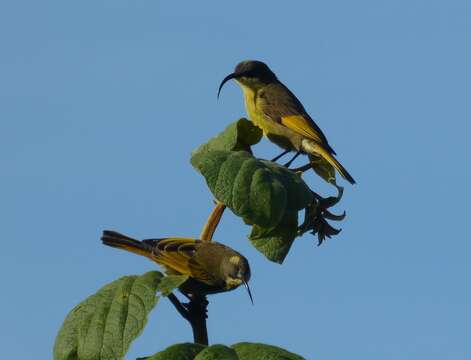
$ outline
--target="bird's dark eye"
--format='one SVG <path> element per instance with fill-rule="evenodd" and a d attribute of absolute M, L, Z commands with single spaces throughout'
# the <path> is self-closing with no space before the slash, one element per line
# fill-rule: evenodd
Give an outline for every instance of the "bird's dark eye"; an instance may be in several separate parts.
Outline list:
<path fill-rule="evenodd" d="M 230 277 L 231 276 L 233 278 L 238 278 L 239 270 L 237 268 L 233 268 L 231 271 Z"/>

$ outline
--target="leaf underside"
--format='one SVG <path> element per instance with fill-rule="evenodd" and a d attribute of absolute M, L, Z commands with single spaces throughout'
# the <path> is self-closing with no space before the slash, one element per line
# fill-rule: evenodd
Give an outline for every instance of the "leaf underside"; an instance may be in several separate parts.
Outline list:
<path fill-rule="evenodd" d="M 277 226 L 273 228 L 264 228 L 257 225 L 253 225 L 249 238 L 253 246 L 270 260 L 281 264 L 288 253 L 294 240 L 298 234 L 298 217 L 297 212 L 291 212 L 286 214 Z"/>
<path fill-rule="evenodd" d="M 246 146 L 260 140 L 255 134 L 260 135 L 259 129 L 248 120 L 242 119 L 230 125 L 220 134 L 193 152 L 191 160 L 192 165 L 203 175 L 211 192 L 217 200 L 227 206 L 236 215 L 242 218 L 245 223 L 253 226 L 252 232 L 249 237 L 253 245 L 266 256 L 269 260 L 281 263 L 287 254 L 297 233 L 297 212 L 307 207 L 313 200 L 311 191 L 299 175 L 273 162 L 255 158 Z"/>
<path fill-rule="evenodd" d="M 185 280 L 178 276 L 169 276 L 168 278 L 158 271 L 152 271 L 139 276 L 125 276 L 106 285 L 76 306 L 67 316 L 57 336 L 54 347 L 54 360 L 119 360 L 123 359 L 131 343 L 142 331 L 147 321 L 147 317 L 158 301 L 157 290 L 167 295 Z"/>

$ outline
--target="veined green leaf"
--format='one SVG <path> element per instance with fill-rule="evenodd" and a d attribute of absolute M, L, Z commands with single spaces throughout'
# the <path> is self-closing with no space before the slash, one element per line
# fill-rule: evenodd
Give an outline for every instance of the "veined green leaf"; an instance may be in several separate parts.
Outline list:
<path fill-rule="evenodd" d="M 281 263 L 284 259 L 297 235 L 297 212 L 309 206 L 313 199 L 312 193 L 299 174 L 293 172 L 273 162 L 254 158 L 249 147 L 260 140 L 261 133 L 257 127 L 247 120 L 242 119 L 230 125 L 220 134 L 193 152 L 191 160 L 192 165 L 203 175 L 211 192 L 217 200 L 228 207 L 236 215 L 242 218 L 245 223 L 253 226 L 252 232 L 249 237 L 255 247 L 265 255 L 270 260 Z M 241 149 L 246 151 L 237 151 Z"/>
<path fill-rule="evenodd" d="M 304 358 L 281 348 L 275 346 L 258 343 L 241 342 L 228 347 L 224 345 L 218 344 L 210 346 L 205 346 L 198 344 L 186 343 L 173 345 L 162 351 L 152 356 L 147 358 L 147 360 L 232 360 L 305 360 Z"/>
<path fill-rule="evenodd" d="M 234 350 L 229 347 L 219 344 L 218 344 L 207 347 L 196 356 L 193 360 L 239 360 L 239 358 Z"/>
<path fill-rule="evenodd" d="M 227 126 L 222 132 L 201 146 L 193 152 L 192 157 L 198 154 L 218 150 L 237 151 L 241 150 L 250 151 L 250 147 L 260 141 L 263 135 L 262 130 L 250 121 L 244 118 L 242 118 Z"/>
<path fill-rule="evenodd" d="M 298 233 L 298 219 L 297 212 L 288 212 L 283 218 L 277 226 L 272 228 L 264 228 L 257 225 L 253 225 L 249 238 L 253 246 L 263 254 L 270 260 L 279 263 L 283 262 L 290 249 L 292 244 Z"/>
<path fill-rule="evenodd" d="M 54 360 L 119 360 L 123 359 L 132 341 L 138 336 L 145 326 L 149 312 L 153 309 L 158 299 L 156 292 L 160 281 L 163 276 L 159 271 L 152 271 L 140 276 L 125 276 L 103 287 L 99 291 L 76 306 L 67 316 L 57 336 L 54 347 Z"/>
<path fill-rule="evenodd" d="M 248 224 L 254 224 L 264 227 L 275 227 L 280 221 L 286 212 L 298 211 L 307 207 L 312 198 L 311 192 L 299 175 L 292 172 L 281 166 L 271 162 L 254 158 L 250 153 L 243 151 L 209 151 L 192 158 L 192 163 L 205 178 L 210 189 L 217 200 L 224 204 Z"/>
<path fill-rule="evenodd" d="M 232 345 L 232 347 L 236 352 L 240 360 L 251 360 L 255 359 L 272 360 L 306 360 L 300 356 L 278 347 L 270 345 L 255 343 L 242 342 L 237 344 Z"/>
<path fill-rule="evenodd" d="M 147 359 L 148 360 L 194 360 L 196 355 L 206 348 L 206 346 L 200 344 L 192 343 L 183 343 L 181 344 L 176 344 L 169 347 L 162 351 L 155 354 Z"/>
<path fill-rule="evenodd" d="M 158 291 L 163 295 L 161 296 L 168 296 L 173 290 L 177 288 L 181 285 L 187 280 L 188 280 L 188 275 L 166 275 L 166 276 L 162 278 L 160 282 L 158 287 Z"/>

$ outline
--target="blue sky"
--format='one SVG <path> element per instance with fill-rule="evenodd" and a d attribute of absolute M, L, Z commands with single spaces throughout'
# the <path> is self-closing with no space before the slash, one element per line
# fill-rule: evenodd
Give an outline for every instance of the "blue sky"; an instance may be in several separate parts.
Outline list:
<path fill-rule="evenodd" d="M 470 359 L 471 292 L 469 284 L 471 242 L 468 232 L 471 171 L 469 167 L 471 64 L 470 1 L 299 1 L 295 2 L 251 1 L 224 2 L 98 1 L 6 1 L 0 4 L 0 178 L 0 220 L 3 249 L 0 254 L 3 294 L 0 298 L 0 340 L 3 358 L 50 359 L 54 339 L 64 317 L 73 306 L 106 283 L 126 274 L 140 274 L 156 267 L 146 259 L 102 246 L 99 239 L 102 229 L 115 229 L 136 237 L 197 236 L 213 204 L 202 177 L 189 164 L 190 151 L 245 113 L 240 89 L 233 83 L 227 84 L 219 101 L 215 98 L 218 84 L 241 59 L 265 60 L 300 99 L 319 124 L 358 184 L 346 187 L 345 197 L 336 210 L 348 212 L 341 234 L 318 248 L 310 235 L 297 240 L 283 266 L 267 262 L 246 240 L 249 229 L 230 212 L 226 213 L 215 237 L 249 257 L 253 274 L 251 285 L 256 306 L 252 306 L 243 289 L 210 298 L 209 334 L 211 343 L 258 341 L 281 346 L 312 359 Z M 142 336 L 132 346 L 127 359 L 154 353 L 173 343 L 191 340 L 191 330 L 164 299 L 157 305 Z M 280 151 L 265 141 L 254 148 L 257 156 L 271 158 Z M 306 181 L 327 195 L 332 190 L 311 174 Z"/>

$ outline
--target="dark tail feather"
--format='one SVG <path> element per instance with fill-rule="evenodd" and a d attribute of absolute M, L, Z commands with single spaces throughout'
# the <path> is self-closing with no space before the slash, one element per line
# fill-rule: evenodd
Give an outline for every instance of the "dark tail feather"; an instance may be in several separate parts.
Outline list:
<path fill-rule="evenodd" d="M 344 178 L 351 184 L 356 184 L 356 181 L 354 179 L 344 167 L 339 163 L 338 162 L 340 170 L 341 171 L 339 171 Z"/>
<path fill-rule="evenodd" d="M 101 239 L 105 245 L 125 250 L 147 257 L 152 258 L 153 246 L 148 243 L 136 240 L 120 233 L 114 231 L 104 230 Z"/>
<path fill-rule="evenodd" d="M 344 171 L 345 177 L 348 182 L 353 185 L 354 184 L 356 184 L 356 182 L 353 177 L 349 174 L 347 170 L 345 169 Z"/>

